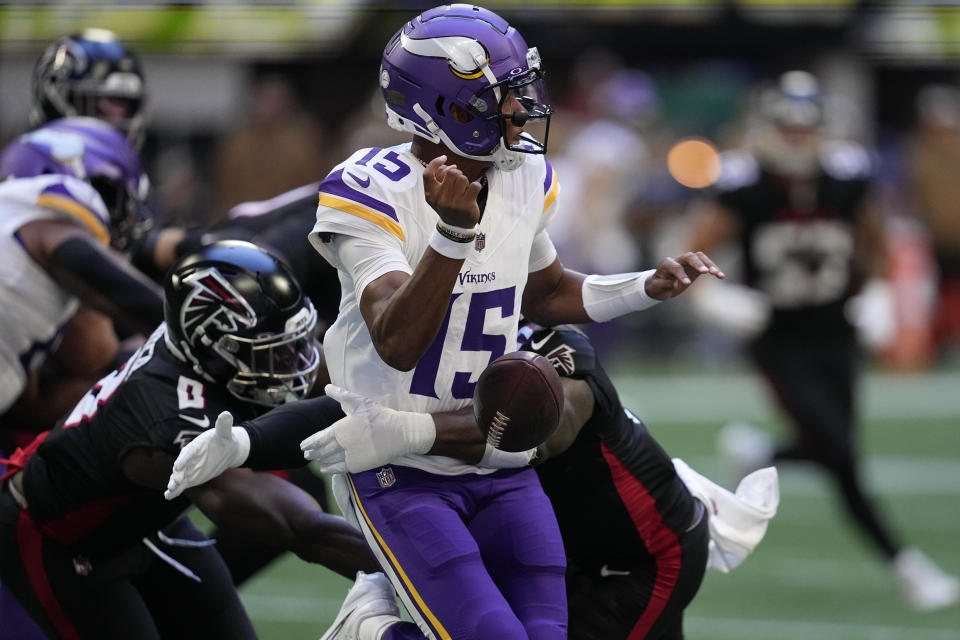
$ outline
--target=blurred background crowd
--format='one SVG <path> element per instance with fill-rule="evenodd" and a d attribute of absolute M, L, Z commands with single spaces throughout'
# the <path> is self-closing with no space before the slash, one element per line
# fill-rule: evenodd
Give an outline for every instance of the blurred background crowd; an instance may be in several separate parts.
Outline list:
<path fill-rule="evenodd" d="M 876 346 L 881 362 L 903 370 L 956 361 L 960 322 L 960 260 L 960 9 L 952 2 L 691 0 L 638 2 L 493 2 L 486 5 L 505 16 L 542 54 L 556 111 L 548 151 L 560 178 L 563 211 L 550 230 L 565 265 L 591 273 L 644 269 L 660 256 L 682 250 L 683 230 L 697 199 L 708 193 L 719 172 L 718 152 L 744 145 L 757 126 L 761 93 L 784 71 L 803 68 L 817 75 L 825 99 L 827 133 L 863 143 L 874 156 L 876 194 L 892 253 L 888 276 L 893 292 L 893 327 Z M 220 220 L 237 203 L 267 199 L 295 187 L 318 181 L 334 164 L 358 147 L 396 143 L 403 138 L 385 126 L 376 75 L 382 44 L 401 21 L 432 3 L 304 0 L 291 2 L 93 3 L 74 1 L 0 5 L 0 144 L 28 129 L 31 72 L 39 53 L 57 37 L 93 26 L 111 29 L 141 58 L 149 98 L 150 122 L 142 152 L 153 184 L 151 204 L 164 223 L 197 228 Z M 733 337 L 699 321 L 686 300 L 656 314 L 641 314 L 604 329 L 597 340 L 621 344 L 610 356 L 640 351 L 648 363 L 726 363 L 738 353 Z M 731 273 L 737 267 L 720 254 L 717 261 Z"/>

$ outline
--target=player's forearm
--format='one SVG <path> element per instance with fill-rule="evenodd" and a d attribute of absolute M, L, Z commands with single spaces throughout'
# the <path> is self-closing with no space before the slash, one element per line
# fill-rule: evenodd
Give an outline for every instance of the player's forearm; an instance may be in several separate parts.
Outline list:
<path fill-rule="evenodd" d="M 457 411 L 432 414 L 436 428 L 436 438 L 432 447 L 428 453 L 432 455 L 442 455 L 459 459 L 472 464 L 480 461 L 485 451 L 485 441 L 482 433 L 476 423 L 472 407 L 467 407 Z"/>
<path fill-rule="evenodd" d="M 373 282 L 364 290 L 361 301 L 361 311 L 368 326 L 373 343 L 380 357 L 391 367 L 403 371 L 412 369 L 431 345 L 447 316 L 453 288 L 463 262 L 445 257 L 428 248 L 412 274 L 403 280 L 395 274 L 389 274 Z"/>
<path fill-rule="evenodd" d="M 379 567 L 361 533 L 342 518 L 316 510 L 293 524 L 295 542 L 291 550 L 305 561 L 322 565 L 348 578 L 355 578 L 357 571 L 362 570 L 368 573 L 378 571 Z"/>
<path fill-rule="evenodd" d="M 543 326 L 552 326 L 566 323 L 579 324 L 593 322 L 584 309 L 582 291 L 585 275 L 562 267 L 557 260 L 552 266 L 531 275 L 524 292 L 522 307 L 525 316 Z"/>
<path fill-rule="evenodd" d="M 242 425 L 250 437 L 250 452 L 242 466 L 258 470 L 287 469 L 299 467 L 306 464 L 300 445 L 301 441 L 320 430 L 329 426 L 344 416 L 337 402 L 327 396 L 322 396 L 280 406 Z"/>
<path fill-rule="evenodd" d="M 325 565 L 347 577 L 353 577 L 357 570 L 376 571 L 376 565 L 360 533 L 340 517 L 325 513 L 311 496 L 291 483 L 271 474 L 253 472 L 249 470 L 233 469 L 203 486 L 190 490 L 189 498 L 219 527 L 232 530 L 252 539 L 291 551 L 306 561 Z"/>
<path fill-rule="evenodd" d="M 83 237 L 73 236 L 58 244 L 49 255 L 47 269 L 62 284 L 90 306 L 114 318 L 129 324 L 146 334 L 150 333 L 162 319 L 163 299 L 158 287 L 116 255 Z"/>

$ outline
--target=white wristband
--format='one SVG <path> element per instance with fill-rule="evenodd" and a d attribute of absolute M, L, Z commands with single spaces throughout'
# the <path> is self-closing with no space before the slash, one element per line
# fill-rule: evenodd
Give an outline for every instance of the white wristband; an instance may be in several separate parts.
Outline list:
<path fill-rule="evenodd" d="M 648 296 L 645 290 L 645 284 L 655 271 L 655 268 L 642 272 L 607 275 L 591 275 L 586 278 L 582 286 L 582 296 L 584 309 L 589 317 L 596 322 L 608 321 L 634 311 L 640 311 L 656 305 L 660 301 Z"/>
<path fill-rule="evenodd" d="M 457 242 L 443 235 L 436 228 L 432 234 L 429 243 L 430 247 L 440 254 L 448 258 L 458 260 L 463 260 L 468 257 L 473 246 L 472 240 L 467 242 Z"/>

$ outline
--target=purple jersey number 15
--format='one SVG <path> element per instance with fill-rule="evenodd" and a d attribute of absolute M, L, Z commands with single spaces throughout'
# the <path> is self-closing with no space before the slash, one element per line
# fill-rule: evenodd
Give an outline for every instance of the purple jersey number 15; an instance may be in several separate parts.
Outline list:
<path fill-rule="evenodd" d="M 464 328 L 464 334 L 460 347 L 461 351 L 490 352 L 488 364 L 505 353 L 507 338 L 502 335 L 483 334 L 483 326 L 487 310 L 499 308 L 503 319 L 514 315 L 515 286 L 507 288 L 471 294 L 467 316 Z M 416 368 L 411 382 L 410 393 L 437 398 L 436 383 L 443 347 L 448 329 L 453 306 L 462 294 L 458 293 L 452 296 L 443 322 L 434 341 L 421 358 Z M 472 398 L 476 382 L 469 381 L 473 373 L 457 371 L 454 375 L 451 387 L 452 397 L 459 399 Z"/>

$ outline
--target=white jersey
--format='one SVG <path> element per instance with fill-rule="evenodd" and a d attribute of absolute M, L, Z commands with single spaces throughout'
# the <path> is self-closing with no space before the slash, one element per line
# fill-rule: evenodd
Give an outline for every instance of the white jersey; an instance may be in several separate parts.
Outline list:
<path fill-rule="evenodd" d="M 61 287 L 32 259 L 17 236 L 17 231 L 29 222 L 46 219 L 71 219 L 87 229 L 105 244 L 109 243 L 109 215 L 99 194 L 88 183 L 70 176 L 49 174 L 30 178 L 10 179 L 0 183 L 0 276 L 0 412 L 6 411 L 22 392 L 29 372 L 35 370 L 55 347 L 63 327 L 78 309 L 79 301 Z"/>
<path fill-rule="evenodd" d="M 477 378 L 490 361 L 515 348 L 522 294 L 529 273 L 545 268 L 555 257 L 555 252 L 530 259 L 535 237 L 544 230 L 556 211 L 558 186 L 555 172 L 542 155 L 532 155 L 514 172 L 488 171 L 489 191 L 474 249 L 465 261 L 452 292 L 447 316 L 435 340 L 414 369 L 404 373 L 385 364 L 375 350 L 358 305 L 362 288 L 381 272 L 360 283 L 353 282 L 350 266 L 341 265 L 329 239 L 335 234 L 348 235 L 395 249 L 398 261 L 382 271 L 397 270 L 397 262 L 411 272 L 424 253 L 439 217 L 425 200 L 422 174 L 423 166 L 405 144 L 393 148 L 360 150 L 335 168 L 320 186 L 317 222 L 309 238 L 318 251 L 339 270 L 342 292 L 338 318 L 324 336 L 324 351 L 332 382 L 396 409 L 421 412 L 455 410 L 470 404 Z M 440 456 L 407 456 L 395 462 L 439 474 L 486 473 L 491 471 Z"/>

